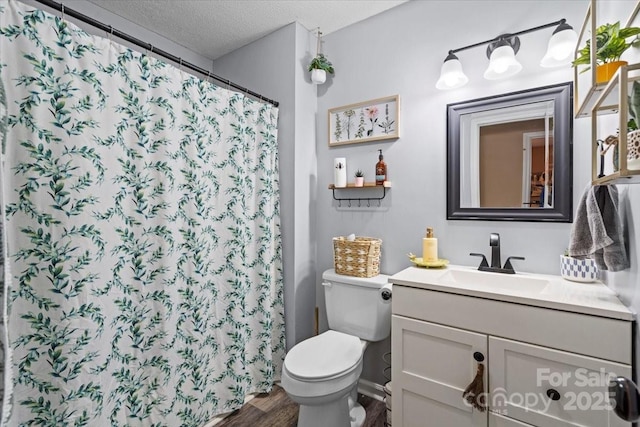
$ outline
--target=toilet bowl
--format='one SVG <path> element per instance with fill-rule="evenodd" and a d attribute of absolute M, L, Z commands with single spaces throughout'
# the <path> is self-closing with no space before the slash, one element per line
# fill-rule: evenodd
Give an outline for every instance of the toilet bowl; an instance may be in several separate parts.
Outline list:
<path fill-rule="evenodd" d="M 357 390 L 358 382 L 363 366 L 363 356 L 369 341 L 380 341 L 390 334 L 390 300 L 381 298 L 381 288 L 386 285 L 388 276 L 381 275 L 368 279 L 337 275 L 332 269 L 323 274 L 328 321 L 330 330 L 301 342 L 293 347 L 286 356 L 283 366 L 281 385 L 291 399 L 300 405 L 298 427 L 360 427 L 363 423 L 366 415 L 363 407 L 357 403 Z"/>
<path fill-rule="evenodd" d="M 364 422 L 365 410 L 356 402 L 357 382 L 362 371 L 364 350 L 367 344 L 354 336 L 331 330 L 300 343 L 291 350 L 285 359 L 282 376 L 282 386 L 293 401 L 300 404 L 299 427 L 345 426 L 358 427 Z"/>

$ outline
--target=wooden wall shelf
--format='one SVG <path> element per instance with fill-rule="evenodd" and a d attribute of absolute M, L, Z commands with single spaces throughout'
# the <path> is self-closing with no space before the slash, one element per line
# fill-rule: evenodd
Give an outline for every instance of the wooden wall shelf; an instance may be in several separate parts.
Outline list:
<path fill-rule="evenodd" d="M 599 94 L 591 110 L 592 128 L 592 181 L 593 185 L 616 184 L 631 184 L 640 183 L 640 170 L 628 168 L 627 155 L 627 146 L 628 132 L 627 125 L 629 117 L 628 110 L 628 95 L 634 81 L 640 81 L 640 64 L 632 64 L 621 67 Z M 610 135 L 617 136 L 617 153 L 613 150 L 605 150 L 597 142 L 606 140 Z M 616 114 L 609 123 L 602 121 L 602 115 Z M 617 171 L 611 168 L 617 154 L 617 161 Z M 607 152 L 611 154 L 605 157 L 601 152 Z"/>
<path fill-rule="evenodd" d="M 333 190 L 334 189 L 340 190 L 353 189 L 374 188 L 379 187 L 383 187 L 390 188 L 391 186 L 391 182 L 389 181 L 385 181 L 383 185 L 378 185 L 374 182 L 365 182 L 363 186 L 361 187 L 356 187 L 354 183 L 348 183 L 346 187 L 337 187 L 333 184 L 330 184 L 328 188 Z"/>
<path fill-rule="evenodd" d="M 343 202 L 348 202 L 348 207 L 352 207 L 352 202 L 357 202 L 357 207 L 362 207 L 362 202 L 366 201 L 366 206 L 371 207 L 371 201 L 377 201 L 379 206 L 381 206 L 381 200 L 385 198 L 388 187 L 391 188 L 391 182 L 385 181 L 383 185 L 378 185 L 374 182 L 365 182 L 362 187 L 356 187 L 354 183 L 348 183 L 346 187 L 337 187 L 333 184 L 330 184 L 328 188 L 332 191 L 333 199 L 337 201 L 340 208 Z M 352 197 L 348 198 L 336 196 L 336 192 L 359 190 L 366 191 L 368 192 L 375 189 L 382 189 L 382 195 L 378 197 Z"/>
<path fill-rule="evenodd" d="M 636 48 L 631 48 L 621 59 L 630 63 L 621 67 L 607 83 L 598 83 L 596 77 L 596 51 L 591 49 L 591 60 L 589 66 L 582 65 L 574 68 L 574 112 L 576 118 L 591 117 L 592 185 L 615 184 L 630 184 L 640 183 L 640 171 L 634 162 L 628 166 L 627 152 L 628 96 L 634 83 L 640 80 L 640 51 Z M 591 0 L 579 36 L 579 40 L 573 57 L 578 58 L 579 51 L 588 41 L 591 46 L 596 46 L 596 29 L 606 21 L 615 22 L 610 16 L 598 16 L 598 6 L 602 6 L 602 0 Z M 627 22 L 622 24 L 622 28 L 640 26 L 640 1 L 633 8 Z"/>

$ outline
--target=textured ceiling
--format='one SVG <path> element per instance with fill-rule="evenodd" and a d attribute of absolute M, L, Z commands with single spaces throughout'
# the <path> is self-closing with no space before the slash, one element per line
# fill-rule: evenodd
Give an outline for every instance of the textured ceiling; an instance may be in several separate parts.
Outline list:
<path fill-rule="evenodd" d="M 207 58 L 216 59 L 221 56 L 258 39 L 286 25 L 296 21 L 308 29 L 313 30 L 319 27 L 325 35 L 403 3 L 408 0 L 387 1 L 383 0 L 128 0 L 89 0 L 90 2 L 163 36 Z"/>

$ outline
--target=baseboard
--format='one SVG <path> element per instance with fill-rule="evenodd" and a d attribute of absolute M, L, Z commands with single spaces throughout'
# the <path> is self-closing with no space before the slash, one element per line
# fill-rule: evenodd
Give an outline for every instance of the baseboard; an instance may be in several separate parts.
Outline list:
<path fill-rule="evenodd" d="M 372 398 L 380 401 L 384 401 L 385 395 L 383 386 L 379 384 L 361 378 L 358 382 L 358 392 L 364 395 L 368 396 Z"/>

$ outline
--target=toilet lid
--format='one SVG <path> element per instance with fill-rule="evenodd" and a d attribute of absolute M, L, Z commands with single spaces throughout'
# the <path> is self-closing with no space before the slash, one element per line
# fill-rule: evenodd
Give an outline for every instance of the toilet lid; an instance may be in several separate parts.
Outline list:
<path fill-rule="evenodd" d="M 290 350 L 285 359 L 285 367 L 291 374 L 299 378 L 316 379 L 334 376 L 349 370 L 358 363 L 362 355 L 362 347 L 360 339 L 354 336 L 331 330 L 303 341 L 296 345 Z"/>

